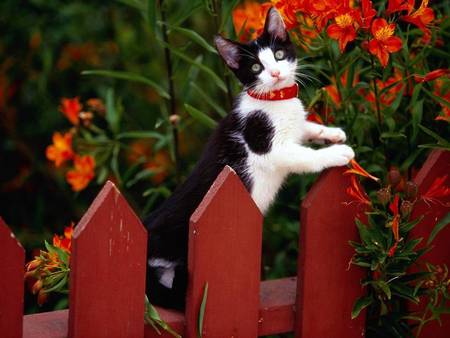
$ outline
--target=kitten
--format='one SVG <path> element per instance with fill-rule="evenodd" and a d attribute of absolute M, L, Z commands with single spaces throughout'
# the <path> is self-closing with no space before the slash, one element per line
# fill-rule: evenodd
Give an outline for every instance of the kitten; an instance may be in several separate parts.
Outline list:
<path fill-rule="evenodd" d="M 149 215 L 145 222 L 149 235 L 148 250 L 147 292 L 151 302 L 156 305 L 178 309 L 184 309 L 187 280 L 187 252 L 189 219 L 214 181 L 225 165 L 232 167 L 240 178 L 262 213 L 266 212 L 287 175 L 291 173 L 319 172 L 325 168 L 345 165 L 355 156 L 353 151 L 348 145 L 336 144 L 317 150 L 301 145 L 307 141 L 340 143 L 346 141 L 346 135 L 341 129 L 322 126 L 306 120 L 307 113 L 297 95 L 296 74 L 297 62 L 294 46 L 291 42 L 280 14 L 273 7 L 267 14 L 264 30 L 261 36 L 247 44 L 240 44 L 219 36 L 215 36 L 216 47 L 224 61 L 244 86 L 244 90 L 235 101 L 234 108 L 220 123 L 207 144 L 199 161 L 187 179 L 162 206 Z"/>

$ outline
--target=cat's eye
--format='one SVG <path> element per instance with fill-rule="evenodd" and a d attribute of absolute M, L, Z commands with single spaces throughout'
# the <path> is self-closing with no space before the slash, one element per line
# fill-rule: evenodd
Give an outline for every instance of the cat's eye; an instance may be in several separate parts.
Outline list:
<path fill-rule="evenodd" d="M 257 73 L 261 72 L 262 68 L 262 66 L 258 63 L 256 63 L 252 65 L 251 68 L 252 72 Z"/>
<path fill-rule="evenodd" d="M 286 55 L 285 56 L 285 51 L 283 50 L 277 50 L 275 53 L 275 59 L 278 60 L 282 60 L 284 59 Z"/>

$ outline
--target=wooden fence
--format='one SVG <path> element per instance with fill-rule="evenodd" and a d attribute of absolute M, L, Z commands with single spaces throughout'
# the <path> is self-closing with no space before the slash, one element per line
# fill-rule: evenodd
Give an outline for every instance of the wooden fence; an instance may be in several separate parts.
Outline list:
<path fill-rule="evenodd" d="M 353 218 L 363 211 L 355 204 L 345 205 L 350 198 L 345 191 L 350 183 L 349 177 L 342 175 L 344 168 L 334 168 L 323 173 L 314 185 L 301 205 L 301 225 L 297 276 L 275 280 L 260 281 L 261 242 L 263 217 L 233 170 L 225 167 L 191 218 L 189 238 L 189 284 L 185 314 L 159 308 L 160 316 L 184 337 L 198 338 L 198 316 L 206 282 L 209 287 L 203 326 L 202 336 L 211 338 L 236 337 L 248 338 L 295 331 L 296 338 L 356 338 L 364 335 L 364 315 L 351 321 L 350 314 L 354 300 L 365 292 L 359 285 L 365 271 L 353 266 L 348 271 L 348 265 L 353 253 L 348 240 L 359 240 Z M 124 198 L 112 183 L 108 181 L 74 231 L 72 245 L 70 287 L 70 309 L 23 316 L 23 300 L 24 250 L 0 218 L 0 245 L 3 255 L 0 265 L 1 276 L 0 327 L 1 337 L 52 338 L 74 338 L 171 337 L 167 332 L 160 336 L 143 322 L 146 261 L 146 231 Z M 431 168 L 448 168 L 448 154 L 435 153 L 429 158 L 435 163 Z M 425 213 L 425 220 L 434 218 L 435 214 Z M 424 168 L 430 168 L 429 159 Z"/>

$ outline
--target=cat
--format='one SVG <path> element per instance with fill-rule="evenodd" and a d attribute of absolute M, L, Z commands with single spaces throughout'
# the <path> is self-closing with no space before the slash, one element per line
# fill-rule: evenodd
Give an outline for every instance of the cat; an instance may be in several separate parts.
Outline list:
<path fill-rule="evenodd" d="M 184 309 L 187 280 L 187 254 L 189 218 L 225 165 L 234 169 L 262 213 L 267 211 L 287 175 L 291 173 L 305 173 L 318 172 L 329 167 L 346 165 L 354 156 L 352 148 L 343 144 L 335 144 L 316 150 L 303 145 L 307 141 L 342 143 L 346 141 L 346 135 L 342 129 L 326 127 L 306 120 L 307 114 L 297 95 L 296 75 L 297 63 L 294 46 L 291 42 L 282 18 L 275 8 L 271 8 L 267 14 L 263 32 L 257 39 L 245 44 L 234 42 L 219 35 L 214 38 L 215 45 L 222 59 L 243 85 L 243 90 L 235 101 L 233 110 L 222 119 L 210 138 L 200 159 L 190 175 L 161 206 L 148 216 L 144 222 L 149 233 L 148 248 L 147 293 L 152 304 L 180 310 Z"/>

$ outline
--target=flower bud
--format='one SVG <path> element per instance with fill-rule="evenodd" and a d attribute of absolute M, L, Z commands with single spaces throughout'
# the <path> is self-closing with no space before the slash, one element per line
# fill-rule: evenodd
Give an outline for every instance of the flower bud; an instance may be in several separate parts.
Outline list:
<path fill-rule="evenodd" d="M 40 289 L 37 299 L 37 302 L 39 306 L 41 306 L 47 301 L 48 295 L 45 291 L 44 289 Z"/>
<path fill-rule="evenodd" d="M 180 116 L 177 114 L 172 114 L 171 116 L 170 114 L 169 120 L 172 125 L 176 125 L 178 124 L 180 120 Z"/>
<path fill-rule="evenodd" d="M 32 287 L 32 293 L 35 294 L 39 292 L 42 288 L 43 284 L 42 279 L 41 281 L 40 279 L 36 281 Z"/>
<path fill-rule="evenodd" d="M 388 173 L 388 180 L 391 186 L 394 187 L 398 185 L 400 183 L 401 179 L 401 175 L 398 169 L 394 167 L 390 169 Z"/>
<path fill-rule="evenodd" d="M 391 192 L 389 187 L 385 187 L 387 188 L 382 188 L 377 191 L 377 197 L 379 201 L 382 205 L 385 205 L 390 201 L 391 197 Z"/>
<path fill-rule="evenodd" d="M 401 215 L 405 218 L 410 215 L 411 212 L 413 207 L 413 203 L 407 200 L 403 200 L 400 206 L 400 209 Z"/>
<path fill-rule="evenodd" d="M 416 197 L 418 192 L 418 187 L 414 182 L 410 181 L 409 181 L 407 182 L 406 182 L 404 190 L 404 198 L 409 201 L 413 201 Z"/>
<path fill-rule="evenodd" d="M 79 118 L 82 122 L 85 127 L 86 127 L 90 126 L 93 118 L 93 116 L 92 112 L 83 112 L 83 111 L 79 113 Z"/>

